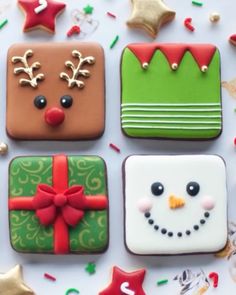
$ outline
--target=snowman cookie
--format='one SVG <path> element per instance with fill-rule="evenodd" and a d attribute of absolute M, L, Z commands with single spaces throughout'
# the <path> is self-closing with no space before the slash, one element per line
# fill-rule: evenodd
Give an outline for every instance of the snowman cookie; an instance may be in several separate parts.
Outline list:
<path fill-rule="evenodd" d="M 123 164 L 125 203 L 125 243 L 127 248 L 131 253 L 139 255 L 172 255 L 196 253 L 209 253 L 216 252 L 225 247 L 227 240 L 227 202 L 226 179 L 226 171 L 224 162 L 220 157 L 213 155 L 178 155 L 174 156 L 140 155 L 134 155 L 127 158 Z"/>

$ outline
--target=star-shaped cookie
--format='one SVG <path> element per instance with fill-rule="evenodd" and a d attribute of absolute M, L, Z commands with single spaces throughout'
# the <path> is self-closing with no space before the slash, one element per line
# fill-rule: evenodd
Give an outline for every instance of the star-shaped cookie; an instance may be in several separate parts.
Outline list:
<path fill-rule="evenodd" d="M 16 265 L 15 267 L 10 270 L 6 273 L 2 274 L 0 274 L 0 295 L 35 295 L 35 294 L 24 282 L 22 276 L 22 272 L 21 267 L 20 265 Z"/>
<path fill-rule="evenodd" d="M 154 39 L 157 35 L 161 26 L 173 20 L 175 16 L 175 12 L 167 7 L 163 2 L 163 0 L 131 0 L 133 5 L 133 9 L 131 17 L 127 22 L 127 25 L 131 28 L 136 28 L 141 29 L 145 31 Z"/>
<path fill-rule="evenodd" d="M 19 6 L 23 11 L 25 15 L 25 22 L 23 27 L 23 31 L 26 32 L 36 29 L 43 29 L 51 33 L 55 33 L 55 29 L 56 17 L 61 13 L 62 13 L 66 6 L 66 4 L 52 0 L 18 0 L 18 4 Z"/>
<path fill-rule="evenodd" d="M 146 295 L 142 287 L 146 271 L 143 269 L 138 270 L 133 272 L 126 272 L 115 266 L 113 268 L 112 281 L 108 287 L 99 293 L 99 295 L 120 295 L 129 294 Z"/>

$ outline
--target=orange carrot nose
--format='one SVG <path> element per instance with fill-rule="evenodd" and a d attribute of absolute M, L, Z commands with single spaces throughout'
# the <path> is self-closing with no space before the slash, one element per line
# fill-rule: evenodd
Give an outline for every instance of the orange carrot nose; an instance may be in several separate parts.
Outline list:
<path fill-rule="evenodd" d="M 182 198 L 177 198 L 176 196 L 172 195 L 170 195 L 169 198 L 169 205 L 170 209 L 175 209 L 183 207 L 185 204 L 185 200 Z"/>

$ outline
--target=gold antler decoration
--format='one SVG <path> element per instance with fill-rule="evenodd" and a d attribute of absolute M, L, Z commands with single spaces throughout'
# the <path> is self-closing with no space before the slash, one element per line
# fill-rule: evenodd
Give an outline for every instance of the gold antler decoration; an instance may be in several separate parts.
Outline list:
<path fill-rule="evenodd" d="M 72 87 L 76 86 L 81 89 L 82 88 L 85 86 L 85 83 L 77 78 L 79 78 L 79 76 L 82 76 L 86 78 L 90 77 L 90 73 L 88 70 L 84 69 L 82 69 L 83 65 L 86 64 L 86 63 L 91 65 L 95 63 L 95 58 L 91 56 L 88 56 L 83 58 L 81 53 L 79 51 L 75 50 L 72 51 L 72 56 L 79 59 L 79 63 L 78 63 L 77 67 L 70 61 L 66 61 L 65 66 L 71 69 L 73 74 L 71 78 L 70 79 L 69 75 L 64 72 L 60 73 L 60 78 L 65 80 L 68 81 L 68 87 L 70 88 L 74 88 Z"/>
<path fill-rule="evenodd" d="M 23 78 L 19 80 L 20 85 L 25 86 L 29 85 L 34 88 L 37 88 L 38 84 L 38 81 L 40 81 L 44 79 L 44 74 L 40 73 L 41 74 L 37 74 L 34 78 L 34 70 L 39 69 L 41 66 L 39 62 L 34 62 L 30 67 L 27 60 L 28 58 L 33 56 L 33 51 L 29 49 L 29 50 L 26 51 L 23 56 L 15 56 L 11 59 L 14 64 L 20 62 L 22 63 L 24 67 L 19 67 L 14 69 L 14 74 L 17 75 L 21 73 L 24 73 L 29 76 L 29 79 L 27 79 Z"/>

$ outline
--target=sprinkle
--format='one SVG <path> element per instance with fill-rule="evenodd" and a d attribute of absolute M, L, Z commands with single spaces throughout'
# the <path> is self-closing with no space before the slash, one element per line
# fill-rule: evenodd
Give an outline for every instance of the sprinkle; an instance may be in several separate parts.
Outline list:
<path fill-rule="evenodd" d="M 193 32 L 195 29 L 192 25 L 191 22 L 192 22 L 192 18 L 188 17 L 190 18 L 187 18 L 184 20 L 184 24 L 187 29 Z"/>
<path fill-rule="evenodd" d="M 8 19 L 5 19 L 4 21 L 0 23 L 0 29 L 1 29 L 8 23 Z"/>
<path fill-rule="evenodd" d="M 80 34 L 81 30 L 79 26 L 75 25 L 73 26 L 72 26 L 70 30 L 67 32 L 67 36 L 70 37 L 74 34 L 78 34 L 76 35 Z"/>
<path fill-rule="evenodd" d="M 168 279 L 163 279 L 165 280 L 161 280 L 157 282 L 158 287 L 160 285 L 167 284 L 168 283 Z"/>
<path fill-rule="evenodd" d="M 79 294 L 80 293 L 77 289 L 73 288 L 71 288 L 67 290 L 65 294 L 66 295 L 70 295 L 68 294 L 74 293 Z"/>
<path fill-rule="evenodd" d="M 44 273 L 44 277 L 52 281 L 56 281 L 56 278 L 53 276 L 47 273 Z"/>
<path fill-rule="evenodd" d="M 234 144 L 236 147 L 236 136 L 234 139 Z"/>
<path fill-rule="evenodd" d="M 203 3 L 198 1 L 192 1 L 192 4 L 198 6 L 203 6 Z"/>
<path fill-rule="evenodd" d="M 213 280 L 213 287 L 216 288 L 218 287 L 219 276 L 218 273 L 214 272 L 212 272 L 209 274 L 209 278 Z"/>
<path fill-rule="evenodd" d="M 96 271 L 96 264 L 92 262 L 89 262 L 86 267 L 85 269 L 90 275 L 95 273 Z"/>
<path fill-rule="evenodd" d="M 113 18 L 116 18 L 116 15 L 112 14 L 114 13 L 108 12 L 107 11 L 107 15 Z"/>
<path fill-rule="evenodd" d="M 114 150 L 119 153 L 120 153 L 120 148 L 118 148 L 115 144 L 111 143 L 108 145 Z"/>
<path fill-rule="evenodd" d="M 220 19 L 220 14 L 217 12 L 212 12 L 209 16 L 209 20 L 213 23 L 215 23 L 219 21 Z"/>
<path fill-rule="evenodd" d="M 110 49 L 111 49 L 115 46 L 119 39 L 119 36 L 117 35 L 110 45 Z"/>
<path fill-rule="evenodd" d="M 229 37 L 229 42 L 234 46 L 236 46 L 236 34 L 234 34 Z"/>
<path fill-rule="evenodd" d="M 87 14 L 92 14 L 94 9 L 92 6 L 88 5 L 87 6 L 83 8 L 84 13 Z"/>

